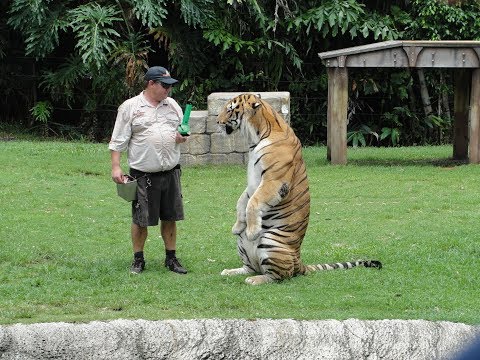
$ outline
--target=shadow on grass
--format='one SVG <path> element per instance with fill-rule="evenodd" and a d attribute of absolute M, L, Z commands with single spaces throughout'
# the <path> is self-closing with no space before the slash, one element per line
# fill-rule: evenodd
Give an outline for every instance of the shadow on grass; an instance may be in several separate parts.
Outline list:
<path fill-rule="evenodd" d="M 347 159 L 347 165 L 371 167 L 385 167 L 408 166 L 440 167 L 451 168 L 469 164 L 469 160 L 461 160 L 450 158 L 430 158 L 418 159 L 382 158 L 370 157 L 372 158 L 351 159 Z M 323 158 L 319 159 L 318 158 L 312 161 L 314 162 L 313 166 L 327 166 L 331 164 L 327 159 Z M 307 164 L 313 162 L 307 160 Z"/>
<path fill-rule="evenodd" d="M 376 158 L 365 158 L 361 159 L 349 159 L 347 163 L 352 165 L 359 166 L 422 166 L 445 167 L 453 167 L 465 165 L 469 163 L 468 160 L 459 160 L 451 158 L 410 159 L 403 159 L 393 158 L 389 159 L 383 158 L 382 159 Z"/>

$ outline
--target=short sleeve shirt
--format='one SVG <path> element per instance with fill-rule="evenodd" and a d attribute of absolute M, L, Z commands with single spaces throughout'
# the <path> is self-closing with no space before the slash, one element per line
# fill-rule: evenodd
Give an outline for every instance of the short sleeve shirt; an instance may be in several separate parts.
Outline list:
<path fill-rule="evenodd" d="M 169 170 L 176 166 L 180 159 L 180 146 L 175 142 L 177 129 L 183 116 L 183 112 L 177 102 L 169 96 L 155 107 L 148 102 L 142 93 L 127 100 L 119 106 L 116 121 L 109 146 L 110 150 L 121 152 L 127 151 L 127 158 L 129 167 L 141 171 L 150 173 Z"/>

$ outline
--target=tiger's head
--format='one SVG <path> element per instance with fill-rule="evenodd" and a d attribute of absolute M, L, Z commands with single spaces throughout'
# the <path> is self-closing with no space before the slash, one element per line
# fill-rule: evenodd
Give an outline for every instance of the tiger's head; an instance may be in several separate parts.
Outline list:
<path fill-rule="evenodd" d="M 223 108 L 217 118 L 217 124 L 225 125 L 226 134 L 230 134 L 236 130 L 244 128 L 249 120 L 255 115 L 256 111 L 262 104 L 262 102 L 259 95 L 249 94 L 241 94 L 228 101 Z"/>

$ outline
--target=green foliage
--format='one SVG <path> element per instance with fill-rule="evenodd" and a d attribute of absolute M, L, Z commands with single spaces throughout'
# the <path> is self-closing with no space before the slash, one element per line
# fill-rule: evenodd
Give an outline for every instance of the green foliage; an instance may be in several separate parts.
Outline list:
<path fill-rule="evenodd" d="M 384 140 L 386 139 L 394 146 L 398 145 L 399 144 L 400 136 L 400 130 L 397 128 L 393 128 L 383 127 L 382 130 L 380 137 L 380 140 Z"/>
<path fill-rule="evenodd" d="M 36 0 L 32 1 L 26 0 L 13 0 L 9 12 L 9 17 L 7 23 L 14 28 L 23 32 L 26 46 L 25 51 L 27 55 L 33 55 L 39 57 L 44 57 L 53 51 L 59 44 L 59 33 L 66 30 L 69 25 L 68 21 L 65 17 L 65 7 L 52 1 Z"/>
<path fill-rule="evenodd" d="M 416 133 L 417 129 L 411 124 L 419 122 L 416 116 L 407 106 L 394 106 L 395 102 L 402 102 L 408 98 L 407 88 L 411 85 L 411 78 L 408 71 L 402 71 L 393 73 L 381 71 L 372 77 L 363 77 L 371 74 L 359 72 L 356 77 L 352 80 L 352 92 L 350 97 L 349 112 L 349 128 L 353 129 L 348 132 L 348 140 L 354 146 L 360 145 L 365 146 L 377 146 L 381 145 L 394 146 L 401 144 L 400 139 L 401 129 L 404 127 L 410 127 L 409 132 Z M 374 114 L 375 110 L 375 103 L 380 96 L 382 99 L 382 109 L 379 114 Z M 384 76 L 388 76 L 388 81 L 383 81 Z"/>
<path fill-rule="evenodd" d="M 38 101 L 34 106 L 34 107 L 30 109 L 30 112 L 35 121 L 40 122 L 42 127 L 42 132 L 44 136 L 48 136 L 50 131 L 49 122 L 52 116 L 53 108 L 50 102 L 46 101 Z"/>
<path fill-rule="evenodd" d="M 287 29 L 291 30 L 295 28 L 296 32 L 304 30 L 308 36 L 313 29 L 324 37 L 329 36 L 336 37 L 339 33 L 344 34 L 349 30 L 354 29 L 351 37 L 355 37 L 357 31 L 354 25 L 359 22 L 361 16 L 365 14 L 364 5 L 354 0 L 345 0 L 343 1 L 330 0 L 322 2 L 319 6 L 307 10 L 301 13 L 288 24 Z"/>
<path fill-rule="evenodd" d="M 386 90 L 385 90 L 389 97 L 394 96 L 400 100 L 407 100 L 409 96 L 407 90 L 413 86 L 413 80 L 409 71 L 401 71 L 399 72 L 392 72 L 389 78 L 389 82 L 388 82 Z"/>
<path fill-rule="evenodd" d="M 65 100 L 67 105 L 74 101 L 75 95 L 75 91 L 78 81 L 88 75 L 88 69 L 79 56 L 71 55 L 64 64 L 60 65 L 59 68 L 54 71 L 50 70 L 45 71 L 43 75 L 41 84 L 45 90 L 49 91 L 54 100 Z"/>
<path fill-rule="evenodd" d="M 31 113 L 35 120 L 45 124 L 47 124 L 51 117 L 53 108 L 50 102 L 46 101 L 38 101 L 32 109 L 30 109 Z"/>
<path fill-rule="evenodd" d="M 369 136 L 374 138 L 378 141 L 379 136 L 378 135 L 375 131 L 371 130 L 367 125 L 362 124 L 358 130 L 350 131 L 347 134 L 347 143 L 352 143 L 353 147 L 358 147 L 359 144 L 363 146 L 367 146 L 367 142 L 366 137 Z"/>
<path fill-rule="evenodd" d="M 248 40 L 243 40 L 238 36 L 233 35 L 228 31 L 219 27 L 214 29 L 204 31 L 204 35 L 205 39 L 210 42 L 217 46 L 223 51 L 234 48 L 232 49 L 236 52 L 245 51 L 251 54 L 255 54 L 257 49 L 265 47 L 265 43 L 262 39 Z"/>
<path fill-rule="evenodd" d="M 37 58 L 34 70 L 41 74 L 39 92 L 48 95 L 54 109 L 52 117 L 58 124 L 67 121 L 62 117 L 57 119 L 57 108 L 83 109 L 70 125 L 88 133 L 92 118 L 97 119 L 104 129 L 110 129 L 114 111 L 120 102 L 141 90 L 143 72 L 149 65 L 166 65 L 181 81 L 172 94 L 180 103 L 193 102 L 196 109 L 205 109 L 207 96 L 213 91 L 268 91 L 285 90 L 291 92 L 292 124 L 305 144 L 325 143 L 327 89 L 325 71 L 318 58 L 319 52 L 378 41 L 401 39 L 478 39 L 480 34 L 478 17 L 479 3 L 463 1 L 461 5 L 451 6 L 442 1 L 387 2 L 350 0 L 303 1 L 263 0 L 222 1 L 204 0 L 157 1 L 153 0 L 82 1 L 74 0 L 12 0 L 1 4 L 0 18 L 24 40 L 24 52 Z M 357 111 L 350 119 L 349 134 L 351 143 L 363 144 L 392 145 L 396 140 L 401 145 L 435 141 L 441 143 L 451 127 L 447 111 L 434 114 L 441 120 L 424 119 L 419 113 L 417 80 L 407 72 L 387 74 L 375 69 L 358 76 L 352 72 L 350 99 Z M 11 108 L 31 109 L 36 98 L 29 90 L 37 85 L 26 82 L 21 91 L 10 88 L 3 90 L 4 95 L 25 105 Z M 427 75 L 429 90 L 436 95 L 442 93 L 451 95 L 451 78 Z M 382 128 L 398 129 L 401 136 L 389 136 L 378 140 L 374 134 L 382 134 Z M 0 37 L 0 55 L 10 52 L 9 44 L 3 46 Z M 60 65 L 49 60 L 58 57 L 66 59 Z M 400 125 L 392 124 L 392 116 L 399 116 Z M 19 71 L 5 67 L 6 74 Z M 405 108 L 403 115 L 393 108 Z M 6 104 L 15 102 L 5 99 Z"/>
<path fill-rule="evenodd" d="M 374 12 L 366 11 L 366 6 L 354 0 L 346 0 L 342 1 L 331 0 L 324 1 L 319 5 L 302 12 L 288 23 L 287 29 L 296 33 L 305 31 L 307 35 L 317 31 L 324 39 L 328 36 L 334 38 L 341 34 L 349 33 L 352 39 L 357 37 L 361 34 L 365 38 L 372 36 L 374 40 L 389 40 L 398 38 L 400 34 L 395 27 L 394 22 L 391 16 Z"/>
<path fill-rule="evenodd" d="M 166 7 L 166 0 L 160 0 L 153 2 L 150 0 L 129 0 L 128 3 L 131 7 L 133 13 L 137 19 L 141 21 L 142 24 L 148 27 L 156 27 L 161 25 L 166 18 L 168 14 Z"/>
<path fill-rule="evenodd" d="M 394 146 L 397 144 L 400 136 L 400 132 L 399 128 L 403 126 L 405 120 L 410 118 L 413 116 L 410 112 L 407 107 L 396 107 L 390 112 L 386 112 L 381 115 L 384 124 L 389 126 L 382 129 L 381 140 L 385 139 L 386 137 L 390 137 Z"/>
<path fill-rule="evenodd" d="M 183 18 L 186 24 L 195 28 L 196 28 L 202 24 L 210 21 L 214 19 L 214 14 L 212 9 L 215 5 L 213 0 L 180 0 L 180 11 Z"/>
<path fill-rule="evenodd" d="M 395 40 L 401 37 L 402 33 L 398 31 L 395 27 L 394 21 L 391 17 L 387 15 L 383 15 L 376 13 L 370 13 L 365 16 L 364 23 L 360 27 L 354 26 L 350 29 L 350 33 L 353 39 L 357 36 L 357 30 L 362 34 L 364 38 L 369 38 L 373 33 L 373 39 L 376 41 Z"/>
<path fill-rule="evenodd" d="M 110 53 L 115 47 L 115 43 L 114 38 L 120 36 L 118 32 L 112 28 L 114 23 L 121 20 L 118 16 L 120 11 L 112 6 L 101 6 L 94 3 L 83 5 L 69 11 L 70 25 L 75 34 L 77 39 L 76 48 L 79 52 L 84 63 L 90 68 L 98 70 L 105 66 Z"/>
<path fill-rule="evenodd" d="M 448 121 L 441 117 L 433 115 L 429 115 L 431 116 L 427 116 L 425 120 L 425 124 L 431 129 L 436 128 L 447 128 L 450 124 Z"/>
<path fill-rule="evenodd" d="M 22 28 L 27 29 L 29 25 L 34 24 L 41 24 L 47 16 L 48 12 L 48 6 L 51 1 L 35 0 L 16 0 L 11 2 L 10 8 L 8 12 L 10 16 L 8 19 L 8 23 L 17 29 Z"/>
<path fill-rule="evenodd" d="M 204 38 L 210 43 L 220 48 L 222 58 L 237 57 L 237 68 L 245 68 L 245 64 L 252 64 L 269 78 L 269 88 L 276 88 L 286 68 L 291 66 L 299 71 L 303 62 L 294 45 L 288 37 L 278 36 L 285 32 L 283 25 L 271 18 L 268 22 L 266 4 L 253 0 L 227 7 L 224 11 L 225 15 L 217 14 L 217 20 L 209 22 L 204 30 Z M 252 26 L 247 27 L 253 16 L 254 20 Z"/>
<path fill-rule="evenodd" d="M 147 65 L 148 55 L 150 51 L 152 51 L 151 47 L 143 34 L 135 33 L 128 33 L 128 38 L 117 44 L 109 59 L 115 64 L 125 64 L 125 80 L 129 87 L 129 93 L 132 95 L 139 92 L 143 85 L 143 74 L 148 67 Z"/>
<path fill-rule="evenodd" d="M 480 3 L 477 1 L 463 1 L 461 5 L 451 5 L 446 2 L 440 1 L 430 1 L 414 0 L 412 3 L 412 21 L 407 29 L 411 39 L 436 40 L 476 40 L 480 39 L 480 19 L 478 15 L 480 10 Z"/>

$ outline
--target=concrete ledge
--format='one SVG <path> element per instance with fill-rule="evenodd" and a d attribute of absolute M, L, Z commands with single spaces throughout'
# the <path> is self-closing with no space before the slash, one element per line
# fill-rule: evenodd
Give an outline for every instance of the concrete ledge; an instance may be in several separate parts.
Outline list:
<path fill-rule="evenodd" d="M 447 359 L 470 343 L 479 332 L 480 328 L 458 323 L 415 320 L 411 321 L 399 320 L 364 321 L 352 319 L 341 321 L 333 320 L 315 321 L 278 320 L 168 320 L 164 321 L 122 320 L 81 324 L 59 323 L 19 324 L 0 327 L 0 359 L 174 359 L 348 359 Z"/>
<path fill-rule="evenodd" d="M 188 141 L 180 145 L 181 153 L 180 163 L 185 166 L 194 165 L 219 164 L 244 164 L 248 163 L 248 146 L 245 138 L 237 132 L 237 133 L 227 136 L 221 126 L 217 125 L 217 115 L 226 102 L 235 96 L 241 94 L 241 92 L 228 92 L 224 93 L 213 93 L 208 96 L 207 102 L 208 110 L 196 110 L 191 112 L 190 123 L 191 134 Z M 261 97 L 271 105 L 277 111 L 282 114 L 286 121 L 290 122 L 290 92 L 260 92 Z"/>
<path fill-rule="evenodd" d="M 290 123 L 290 92 L 252 92 L 259 95 L 260 95 L 262 99 L 268 102 L 275 110 L 279 112 L 288 123 Z M 217 93 L 211 93 L 207 98 L 207 102 L 208 112 L 210 116 L 214 116 L 218 115 L 223 107 L 227 101 L 245 92 L 219 92 Z"/>

